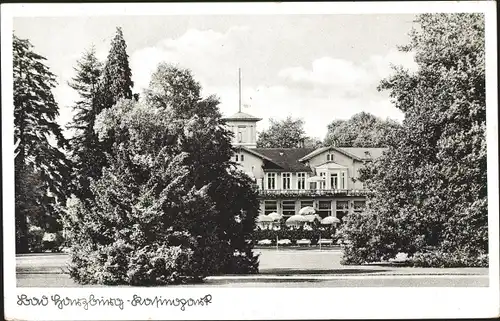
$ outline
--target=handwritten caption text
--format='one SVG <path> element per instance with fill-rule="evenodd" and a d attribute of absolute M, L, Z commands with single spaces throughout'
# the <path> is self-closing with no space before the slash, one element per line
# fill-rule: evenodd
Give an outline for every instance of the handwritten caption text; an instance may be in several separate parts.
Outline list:
<path fill-rule="evenodd" d="M 17 295 L 17 306 L 44 306 L 53 305 L 62 310 L 66 307 L 80 307 L 86 310 L 92 307 L 99 306 L 112 307 L 116 307 L 122 310 L 127 306 L 138 307 L 179 307 L 181 311 L 185 311 L 187 307 L 208 306 L 212 301 L 212 295 L 208 294 L 199 298 L 164 298 L 161 296 L 145 297 L 135 294 L 129 299 L 124 299 L 117 297 L 106 297 L 102 296 L 98 297 L 91 293 L 88 297 L 69 298 L 68 296 L 64 297 L 57 294 L 48 296 L 43 294 L 41 297 L 30 297 L 25 294 Z"/>

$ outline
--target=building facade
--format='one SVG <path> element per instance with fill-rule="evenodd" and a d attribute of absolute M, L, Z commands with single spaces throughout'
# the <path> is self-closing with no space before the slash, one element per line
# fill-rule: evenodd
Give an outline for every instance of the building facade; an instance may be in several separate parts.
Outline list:
<path fill-rule="evenodd" d="M 350 212 L 363 211 L 368 192 L 359 180 L 359 170 L 365 162 L 371 161 L 382 155 L 384 148 L 354 148 L 324 147 L 316 149 L 312 148 L 256 148 L 257 137 L 256 133 L 257 123 L 261 119 L 242 112 L 238 112 L 232 116 L 225 118 L 226 124 L 230 130 L 234 133 L 233 144 L 236 148 L 236 152 L 233 158 L 241 170 L 254 179 L 259 190 L 260 208 L 261 214 L 268 214 L 274 212 L 282 214 L 285 218 L 297 214 L 301 208 L 308 206 L 314 207 L 321 217 L 334 216 L 341 219 Z"/>

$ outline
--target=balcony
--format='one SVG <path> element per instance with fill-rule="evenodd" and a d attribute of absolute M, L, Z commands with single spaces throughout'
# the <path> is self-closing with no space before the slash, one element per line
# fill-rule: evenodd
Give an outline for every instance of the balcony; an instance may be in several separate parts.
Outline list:
<path fill-rule="evenodd" d="M 259 197 L 269 199 L 285 197 L 319 197 L 350 196 L 367 196 L 372 193 L 368 190 L 363 190 L 341 189 L 290 189 L 282 190 L 284 189 L 274 190 L 266 190 L 258 189 Z"/>

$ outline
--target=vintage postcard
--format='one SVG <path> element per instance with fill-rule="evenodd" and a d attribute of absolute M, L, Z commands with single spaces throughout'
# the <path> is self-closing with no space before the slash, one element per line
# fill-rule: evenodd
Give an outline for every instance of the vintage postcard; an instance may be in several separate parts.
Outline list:
<path fill-rule="evenodd" d="M 480 318 L 499 316 L 497 36 L 495 2 L 460 2 L 226 3 L 2 4 L 2 149 L 5 315 L 7 320 L 276 319 Z"/>

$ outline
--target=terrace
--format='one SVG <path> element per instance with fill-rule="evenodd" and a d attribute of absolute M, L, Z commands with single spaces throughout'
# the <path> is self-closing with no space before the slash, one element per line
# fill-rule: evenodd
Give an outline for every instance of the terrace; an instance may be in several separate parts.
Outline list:
<path fill-rule="evenodd" d="M 268 199 L 284 197 L 298 197 L 302 196 L 313 197 L 318 197 L 349 196 L 368 196 L 371 192 L 368 190 L 339 189 L 275 189 L 271 190 L 267 189 L 259 189 L 259 196 Z"/>

